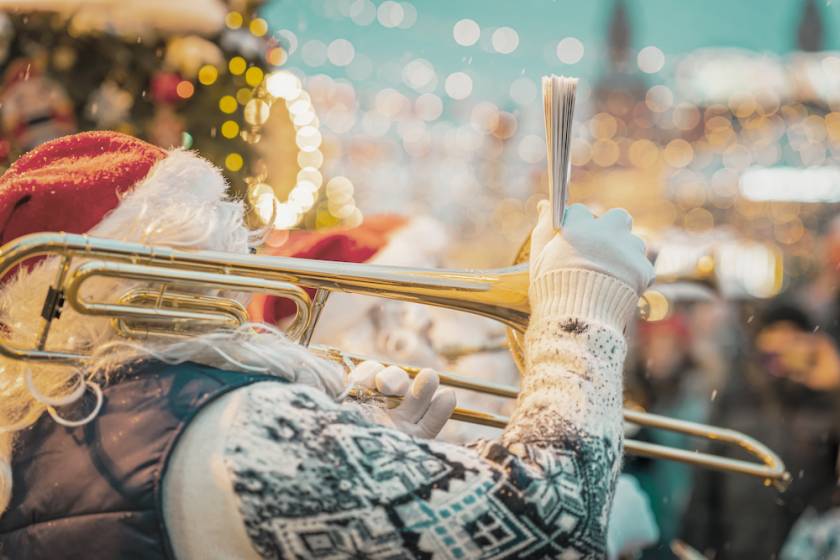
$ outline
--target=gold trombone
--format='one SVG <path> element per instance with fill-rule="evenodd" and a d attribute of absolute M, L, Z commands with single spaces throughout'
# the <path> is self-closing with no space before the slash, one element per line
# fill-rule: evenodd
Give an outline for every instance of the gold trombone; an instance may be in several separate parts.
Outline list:
<path fill-rule="evenodd" d="M 422 269 L 204 251 L 185 251 L 64 233 L 42 233 L 21 237 L 0 248 L 0 278 L 33 257 L 53 256 L 59 260 L 56 275 L 43 304 L 41 328 L 31 347 L 16 346 L 0 334 L 0 354 L 12 359 L 83 365 L 87 356 L 70 349 L 48 349 L 49 329 L 66 303 L 81 314 L 112 318 L 115 327 L 127 336 L 188 336 L 211 330 L 234 327 L 246 321 L 247 314 L 239 302 L 223 296 L 196 296 L 194 290 L 213 288 L 224 291 L 269 293 L 293 300 L 298 311 L 287 331 L 290 338 L 307 346 L 328 294 L 335 291 L 363 294 L 449 308 L 489 317 L 506 325 L 511 333 L 511 351 L 520 356 L 519 336 L 526 330 L 529 318 L 527 263 L 499 269 L 474 271 Z M 624 417 L 627 422 L 737 445 L 761 462 L 751 462 L 626 439 L 625 450 L 634 455 L 679 461 L 707 468 L 752 475 L 782 490 L 791 479 L 778 455 L 759 442 L 739 432 L 625 409 Z M 140 284 L 116 301 L 92 301 L 84 296 L 84 283 L 95 278 L 131 280 Z M 513 387 L 442 373 L 442 384 L 508 398 L 517 398 L 518 390 Z M 458 408 L 453 419 L 504 428 L 508 420 L 503 416 Z M 331 348 L 313 347 L 313 351 L 335 361 L 351 365 L 365 358 Z M 313 300 L 301 286 L 318 289 Z M 410 366 L 404 368 L 412 375 L 419 370 Z M 73 259 L 83 261 L 74 267 Z"/>

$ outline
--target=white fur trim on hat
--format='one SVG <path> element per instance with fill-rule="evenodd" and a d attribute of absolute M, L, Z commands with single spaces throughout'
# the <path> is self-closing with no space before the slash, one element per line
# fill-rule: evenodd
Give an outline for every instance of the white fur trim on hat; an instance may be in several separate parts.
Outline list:
<path fill-rule="evenodd" d="M 245 232 L 242 226 L 243 212 L 242 203 L 228 201 L 226 196 L 227 184 L 220 171 L 206 160 L 191 152 L 177 149 L 153 166 L 148 175 L 122 198 L 118 206 L 103 218 L 101 222 L 89 231 L 90 235 L 120 240 L 177 247 L 185 246 L 235 252 L 247 252 L 247 236 L 240 235 L 235 239 L 222 239 L 233 231 Z"/>

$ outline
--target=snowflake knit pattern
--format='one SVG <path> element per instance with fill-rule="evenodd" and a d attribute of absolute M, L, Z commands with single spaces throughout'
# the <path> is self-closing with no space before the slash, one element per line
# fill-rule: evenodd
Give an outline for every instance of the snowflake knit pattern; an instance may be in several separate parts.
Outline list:
<path fill-rule="evenodd" d="M 621 456 L 621 367 L 627 346 L 617 328 L 572 317 L 543 317 L 527 334 L 529 367 L 512 421 L 498 441 L 480 441 L 468 447 L 414 438 L 369 422 L 355 409 L 338 405 L 316 390 L 294 385 L 263 386 L 249 390 L 227 439 L 225 459 L 247 531 L 255 549 L 263 558 L 400 559 L 605 558 L 607 521 Z"/>

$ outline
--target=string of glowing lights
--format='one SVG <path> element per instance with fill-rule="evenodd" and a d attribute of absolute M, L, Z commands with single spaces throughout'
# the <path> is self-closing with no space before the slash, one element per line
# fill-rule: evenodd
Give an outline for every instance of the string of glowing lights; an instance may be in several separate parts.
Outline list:
<path fill-rule="evenodd" d="M 246 85 L 219 99 L 218 108 L 226 117 L 219 127 L 219 134 L 224 138 L 230 140 L 240 137 L 249 144 L 260 143 L 262 129 L 269 119 L 273 105 L 278 102 L 284 102 L 294 129 L 299 171 L 285 201 L 278 199 L 276 186 L 272 185 L 265 173 L 254 174 L 246 179 L 248 187 L 247 198 L 256 217 L 263 223 L 278 229 L 290 229 L 300 226 L 305 215 L 319 203 L 324 179 L 321 171 L 324 161 L 324 155 L 320 148 L 323 140 L 314 106 L 299 77 L 286 70 L 276 69 L 267 72 L 258 66 L 249 64 L 245 58 L 237 55 L 227 61 L 227 71 L 233 76 L 242 76 Z M 354 200 L 354 186 L 347 177 L 337 176 L 328 181 L 324 190 L 326 215 L 319 211 L 316 227 L 336 226 L 355 227 L 362 222 L 363 217 Z M 199 69 L 197 77 L 200 84 L 207 86 L 214 84 L 219 75 L 219 69 L 214 64 L 206 64 Z M 267 63 L 274 68 L 282 66 L 288 57 L 284 48 L 280 45 L 269 48 L 265 56 Z M 229 171 L 238 172 L 247 164 L 239 152 L 230 152 L 225 156 L 224 165 Z M 246 18 L 241 12 L 231 11 L 225 16 L 225 25 L 231 30 L 241 30 L 246 24 Z M 268 31 L 267 21 L 257 17 L 247 22 L 247 30 L 255 37 L 263 37 Z M 236 120 L 241 107 L 242 122 Z"/>

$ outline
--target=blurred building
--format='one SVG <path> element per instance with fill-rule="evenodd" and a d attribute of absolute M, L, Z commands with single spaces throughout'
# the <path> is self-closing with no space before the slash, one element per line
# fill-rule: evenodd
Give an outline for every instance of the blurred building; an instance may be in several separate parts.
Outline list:
<path fill-rule="evenodd" d="M 813 268 L 817 234 L 825 220 L 833 215 L 840 197 L 840 83 L 840 54 L 822 51 L 825 26 L 814 1 L 804 2 L 800 24 L 790 32 L 796 37 L 798 49 L 785 57 L 732 49 L 705 49 L 685 54 L 662 83 L 650 85 L 639 68 L 648 56 L 656 64 L 656 51 L 632 53 L 632 29 L 625 3 L 615 1 L 608 25 L 608 63 L 593 92 L 589 113 L 575 130 L 573 196 L 594 205 L 627 207 L 635 217 L 637 227 L 657 246 L 677 242 L 692 248 L 751 240 L 764 243 L 763 261 L 782 251 L 786 257 L 786 280 L 793 281 Z M 746 287 L 747 295 L 771 296 L 776 289 Z M 729 260 L 736 263 L 740 255 L 729 250 Z M 640 65 L 631 63 L 635 53 Z"/>

